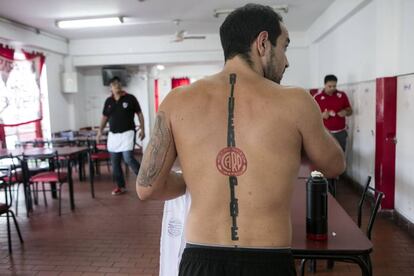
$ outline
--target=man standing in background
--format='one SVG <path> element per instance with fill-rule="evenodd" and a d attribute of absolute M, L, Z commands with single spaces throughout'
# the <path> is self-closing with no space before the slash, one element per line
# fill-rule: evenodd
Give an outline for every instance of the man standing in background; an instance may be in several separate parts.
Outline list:
<path fill-rule="evenodd" d="M 336 89 L 337 83 L 337 77 L 334 75 L 326 75 L 324 81 L 324 88 L 321 92 L 316 94 L 314 97 L 319 106 L 322 113 L 323 122 L 328 131 L 333 135 L 340 145 L 343 151 L 345 152 L 347 139 L 346 121 L 345 117 L 352 115 L 352 109 L 347 96 L 345 93 Z"/>
<path fill-rule="evenodd" d="M 113 77 L 110 82 L 112 95 L 106 99 L 103 110 L 103 115 L 101 121 L 99 130 L 96 139 L 98 143 L 104 128 L 109 120 L 110 131 L 108 135 L 107 148 L 110 153 L 113 173 L 113 177 L 118 187 L 112 191 L 112 195 L 119 195 L 126 192 L 125 181 L 121 165 L 121 157 L 127 163 L 137 176 L 140 165 L 133 155 L 133 151 L 135 143 L 135 130 L 134 115 L 137 114 L 140 125 L 139 137 L 142 141 L 145 137 L 144 120 L 139 103 L 135 96 L 127 93 L 122 89 L 121 80 L 117 77 Z"/>

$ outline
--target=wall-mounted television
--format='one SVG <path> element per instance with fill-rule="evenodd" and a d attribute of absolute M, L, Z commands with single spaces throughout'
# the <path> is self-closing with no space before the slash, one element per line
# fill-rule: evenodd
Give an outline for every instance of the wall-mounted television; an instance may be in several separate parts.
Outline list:
<path fill-rule="evenodd" d="M 125 67 L 117 66 L 110 66 L 106 67 L 103 67 L 102 70 L 103 85 L 105 86 L 109 86 L 110 82 L 110 81 L 113 77 L 117 77 L 120 79 L 123 86 L 127 86 L 129 81 L 129 75 L 127 70 Z"/>

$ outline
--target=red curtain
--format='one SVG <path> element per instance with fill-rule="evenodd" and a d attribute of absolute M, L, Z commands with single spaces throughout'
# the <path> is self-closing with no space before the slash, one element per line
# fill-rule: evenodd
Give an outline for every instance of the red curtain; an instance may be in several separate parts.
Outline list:
<path fill-rule="evenodd" d="M 158 112 L 159 102 L 159 92 L 158 83 L 158 79 L 155 79 L 154 82 L 154 90 L 155 106 L 155 110 L 156 114 Z"/>
<path fill-rule="evenodd" d="M 190 79 L 188 78 L 172 78 L 172 89 L 173 89 L 180 86 L 185 85 L 189 85 L 190 83 Z"/>
<path fill-rule="evenodd" d="M 1 79 L 0 81 L 3 81 L 5 85 L 6 84 L 9 74 L 13 67 L 14 53 L 14 49 L 12 49 L 5 45 L 1 44 L 0 45 L 0 75 Z M 7 107 L 8 105 L 8 101 L 4 96 L 4 101 L 3 99 L 3 95 L 0 95 L 2 99 L 1 98 L 0 115 L 0 145 L 1 149 L 6 147 L 5 138 L 5 132 L 1 114 Z"/>
<path fill-rule="evenodd" d="M 14 49 L 10 48 L 6 45 L 4 45 L 0 43 L 0 56 L 1 56 L 10 60 L 13 60 L 14 54 Z"/>
<path fill-rule="evenodd" d="M 34 62 L 35 69 L 37 77 L 38 86 L 40 92 L 40 78 L 44 63 L 45 63 L 45 57 L 42 53 L 34 52 L 30 53 L 23 50 L 22 50 L 27 60 L 34 60 L 38 58 L 38 62 Z M 35 121 L 35 134 L 36 138 L 43 138 L 43 135 L 41 123 L 43 113 L 42 106 L 42 101 L 39 101 L 40 107 L 40 119 Z"/>
<path fill-rule="evenodd" d="M 37 71 L 39 76 L 40 76 L 43 68 L 43 66 L 45 62 L 45 56 L 41 53 L 37 52 L 33 52 L 31 53 L 24 50 L 22 50 L 23 54 L 24 54 L 26 59 L 28 60 L 32 60 L 36 58 L 39 58 L 39 62 L 35 65 L 37 65 L 36 71 Z"/>

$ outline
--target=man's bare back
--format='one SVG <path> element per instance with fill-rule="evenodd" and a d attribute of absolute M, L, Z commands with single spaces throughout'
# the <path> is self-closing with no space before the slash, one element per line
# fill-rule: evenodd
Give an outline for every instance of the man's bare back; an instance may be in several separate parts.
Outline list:
<path fill-rule="evenodd" d="M 290 247 L 291 241 L 290 207 L 292 194 L 302 158 L 306 156 L 314 166 L 328 177 L 342 173 L 345 167 L 343 152 L 323 126 L 319 108 L 309 93 L 299 88 L 281 86 L 279 83 L 288 64 L 285 52 L 290 40 L 286 29 L 281 22 L 281 33 L 274 44 L 270 44 L 267 30 L 260 32 L 250 46 L 249 61 L 239 55 L 229 58 L 220 73 L 172 91 L 160 106 L 151 140 L 145 152 L 141 169 L 137 179 L 137 191 L 140 199 L 171 199 L 184 194 L 187 189 L 192 199 L 191 207 L 186 224 L 186 240 L 191 243 L 213 246 L 230 246 L 264 248 Z M 229 174 L 222 153 L 236 152 L 241 164 Z M 236 75 L 234 90 L 234 112 L 229 104 L 231 73 Z M 171 172 L 171 168 L 177 156 L 180 160 L 183 176 Z M 231 186 L 231 176 L 237 178 L 233 196 Z M 234 140 L 229 138 L 234 125 Z M 230 204 L 237 200 L 237 208 Z"/>
<path fill-rule="evenodd" d="M 238 70 L 235 66 L 218 74 L 199 81 L 189 86 L 172 91 L 166 100 L 166 110 L 177 154 L 180 159 L 184 180 L 192 199 L 192 203 L 186 226 L 187 242 L 214 245 L 236 245 L 244 247 L 289 247 L 291 242 L 291 229 L 290 216 L 291 196 L 300 166 L 303 139 L 302 126 L 308 124 L 311 116 L 320 115 L 316 105 L 311 97 L 302 89 L 285 87 L 258 76 L 247 70 Z M 238 176 L 238 184 L 235 189 L 236 196 L 238 200 L 238 211 L 237 222 L 239 239 L 235 241 L 231 240 L 230 191 L 228 177 L 222 174 L 216 164 L 217 155 L 227 144 L 228 118 L 228 100 L 230 93 L 229 73 L 236 73 L 237 78 L 234 90 L 235 105 L 234 110 L 235 145 L 244 153 L 247 161 L 247 168 L 243 175 Z"/>
<path fill-rule="evenodd" d="M 292 107 L 294 94 L 302 91 L 292 91 L 262 78 L 254 81 L 254 77 L 238 73 L 234 91 L 235 103 L 234 116 L 235 139 L 237 148 L 241 149 L 247 159 L 247 171 L 238 178 L 238 184 L 235 189 L 239 210 L 237 220 L 239 241 L 231 241 L 230 231 L 232 224 L 229 207 L 230 191 L 228 178 L 219 171 L 216 164 L 217 155 L 227 144 L 228 100 L 230 93 L 229 75 L 223 72 L 185 88 L 175 94 L 176 102 L 171 121 L 174 139 L 187 186 L 193 200 L 186 226 L 187 240 L 193 243 L 248 246 L 289 246 L 291 233 L 290 224 L 290 197 L 300 164 L 302 140 L 295 121 L 299 119 Z"/>

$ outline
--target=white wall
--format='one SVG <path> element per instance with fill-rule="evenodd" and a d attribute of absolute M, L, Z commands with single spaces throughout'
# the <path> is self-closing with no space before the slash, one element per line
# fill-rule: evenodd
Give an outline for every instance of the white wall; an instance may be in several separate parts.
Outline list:
<path fill-rule="evenodd" d="M 374 175 L 374 141 L 375 129 L 373 123 L 375 108 L 375 93 L 371 92 L 375 87 L 373 80 L 377 78 L 410 74 L 414 73 L 414 56 L 412 52 L 414 48 L 414 18 L 411 14 L 414 10 L 414 1 L 410 0 L 361 0 L 343 1 L 337 0 L 328 9 L 310 28 L 308 34 L 309 39 L 310 81 L 311 87 L 321 87 L 324 74 L 333 73 L 339 77 L 339 81 L 352 99 L 355 114 L 349 120 L 351 137 L 350 142 L 351 148 L 348 154 L 348 173 L 358 182 L 363 183 L 367 174 Z M 403 76 L 398 79 L 397 104 L 397 134 L 395 200 L 395 210 L 414 223 L 414 187 L 412 179 L 412 174 L 414 150 L 412 143 L 413 132 L 412 124 L 414 96 L 412 92 L 414 87 L 413 76 Z"/>
<path fill-rule="evenodd" d="M 346 91 L 353 109 L 353 116 L 347 117 L 348 133 L 349 134 L 346 154 L 347 160 L 347 175 L 359 183 L 364 184 L 368 176 L 372 176 L 371 185 L 374 185 L 375 181 L 375 136 L 376 124 L 375 115 L 376 109 L 375 107 L 376 85 L 375 81 L 367 81 L 369 82 L 364 82 L 340 86 L 338 90 Z"/>
<path fill-rule="evenodd" d="M 414 56 L 412 52 L 414 44 L 414 33 L 412 29 L 414 22 L 412 15 L 414 8 L 414 1 L 410 0 L 363 0 L 343 1 L 337 0 L 330 7 L 310 28 L 308 32 L 310 52 L 310 67 L 311 77 L 310 84 L 312 88 L 321 86 L 323 76 L 328 73 L 335 73 L 339 78 L 339 83 L 343 84 L 367 81 L 382 77 L 414 73 Z M 348 6 L 341 10 L 344 4 Z M 349 12 L 348 17 L 345 12 Z"/>
<path fill-rule="evenodd" d="M 413 178 L 414 158 L 414 146 L 413 142 L 414 132 L 413 124 L 414 112 L 414 75 L 406 75 L 398 78 L 397 87 L 397 128 L 396 163 L 395 204 L 395 208 L 398 212 L 411 221 L 414 222 L 414 183 Z"/>
<path fill-rule="evenodd" d="M 204 65 L 199 65 L 195 64 L 191 65 L 167 65 L 164 71 L 158 71 L 155 77 L 158 79 L 159 99 L 159 105 L 165 97 L 171 90 L 171 78 L 179 78 L 186 77 L 193 81 L 197 80 L 206 76 L 218 73 L 222 69 L 223 65 L 218 62 Z"/>
<path fill-rule="evenodd" d="M 50 53 L 46 53 L 47 78 L 49 105 L 50 119 L 51 133 L 55 132 L 69 129 L 73 129 L 75 124 L 74 117 L 74 107 L 72 98 L 70 94 L 66 94 L 62 93 L 61 84 L 61 74 L 64 69 L 64 63 L 63 56 L 58 54 Z"/>
<path fill-rule="evenodd" d="M 400 43 L 398 43 L 399 48 L 398 49 L 399 54 L 398 67 L 398 75 L 413 73 L 414 71 L 414 56 L 413 52 L 414 44 L 414 31 L 413 33 L 414 19 L 413 15 L 414 7 L 414 1 L 410 0 L 402 1 L 401 8 L 402 13 L 401 20 L 401 28 Z"/>
<path fill-rule="evenodd" d="M 286 70 L 282 80 L 280 84 L 292 86 L 297 86 L 305 88 L 310 88 L 310 81 L 309 66 L 310 68 L 309 59 L 309 47 L 292 47 L 287 51 L 287 55 L 289 63 L 289 66 Z"/>
<path fill-rule="evenodd" d="M 310 71 L 313 72 L 311 82 L 311 87 L 320 87 L 323 83 L 323 79 L 326 74 L 334 74 L 338 76 L 338 82 L 344 84 L 376 79 L 376 57 L 375 53 L 376 45 L 376 39 L 375 2 L 371 2 L 366 6 L 317 42 L 311 44 L 311 57 Z"/>
<path fill-rule="evenodd" d="M 186 40 L 177 43 L 171 42 L 171 36 L 147 37 L 130 37 L 108 38 L 72 40 L 70 40 L 69 50 L 72 57 L 74 66 L 110 65 L 113 64 L 130 64 L 134 65 L 139 64 L 177 63 L 209 62 L 220 61 L 223 59 L 218 34 L 208 34 L 205 40 Z"/>
<path fill-rule="evenodd" d="M 87 67 L 79 69 L 80 77 L 82 80 L 79 84 L 79 92 L 73 96 L 76 97 L 79 104 L 76 108 L 76 121 L 77 128 L 88 126 L 99 126 L 102 114 L 103 106 L 105 101 L 111 94 L 109 86 L 103 86 L 101 67 Z M 144 140 L 144 145 L 147 144 L 149 137 L 149 116 L 148 81 L 148 75 L 145 65 L 142 69 L 137 66 L 129 67 L 128 68 L 131 78 L 128 86 L 124 87 L 125 91 L 136 96 L 140 104 L 143 114 L 145 122 L 147 136 Z M 135 115 L 136 125 L 138 121 Z"/>
<path fill-rule="evenodd" d="M 68 54 L 68 44 L 66 39 L 55 36 L 52 36 L 41 32 L 37 33 L 33 31 L 23 29 L 11 24 L 0 21 L 0 40 L 3 40 L 12 45 L 28 47 L 32 47 L 37 49 L 60 54 Z"/>

